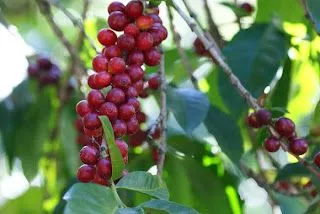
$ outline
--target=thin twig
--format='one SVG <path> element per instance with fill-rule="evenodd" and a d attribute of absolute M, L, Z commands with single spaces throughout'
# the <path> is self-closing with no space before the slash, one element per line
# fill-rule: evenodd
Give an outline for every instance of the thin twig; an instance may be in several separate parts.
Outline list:
<path fill-rule="evenodd" d="M 182 63 L 184 66 L 190 77 L 190 79 L 193 85 L 196 89 L 198 89 L 197 80 L 194 76 L 192 67 L 188 59 L 188 57 L 186 53 L 183 49 L 181 45 L 181 37 L 179 33 L 177 32 L 173 23 L 173 15 L 171 10 L 169 6 L 167 4 L 167 9 L 169 18 L 169 22 L 171 31 L 173 34 L 173 38 L 176 45 L 176 47 L 180 56 Z"/>
<path fill-rule="evenodd" d="M 83 9 L 81 15 L 81 17 L 84 23 L 85 19 L 86 21 L 87 15 L 91 1 L 92 0 L 83 0 Z M 85 32 L 82 30 L 81 29 L 77 40 L 75 46 L 78 49 L 76 50 L 81 50 L 82 48 L 85 36 Z"/>
<path fill-rule="evenodd" d="M 240 30 L 242 29 L 241 17 L 239 17 L 239 15 L 235 13 L 236 19 L 237 22 Z M 238 0 L 234 0 L 235 7 L 236 6 L 238 6 Z"/>
<path fill-rule="evenodd" d="M 204 30 L 204 29 L 198 18 L 196 13 L 194 13 L 192 9 L 191 8 L 191 7 L 188 2 L 188 0 L 182 0 L 190 16 L 191 17 L 195 20 L 198 25 Z"/>

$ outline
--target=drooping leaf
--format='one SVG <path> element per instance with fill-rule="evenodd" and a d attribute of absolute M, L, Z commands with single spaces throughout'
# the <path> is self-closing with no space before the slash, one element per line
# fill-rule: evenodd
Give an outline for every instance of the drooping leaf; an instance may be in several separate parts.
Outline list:
<path fill-rule="evenodd" d="M 168 199 L 169 197 L 169 193 L 164 182 L 161 180 L 159 176 L 151 175 L 150 173 L 141 171 L 136 171 L 138 172 L 132 172 L 128 174 L 128 175 L 124 177 L 117 183 L 116 187 L 120 189 L 124 189 L 136 191 L 147 194 L 154 197 L 161 199 Z"/>
<path fill-rule="evenodd" d="M 77 183 L 72 186 L 68 192 L 64 195 L 63 199 L 67 201 L 67 203 L 64 212 L 66 214 L 74 214 L 85 213 L 89 214 L 106 213 L 114 213 L 118 207 L 117 203 L 110 188 L 95 184 L 81 183 Z"/>
<path fill-rule="evenodd" d="M 298 177 L 307 176 L 311 173 L 305 167 L 299 163 L 290 163 L 292 164 L 288 164 L 281 169 L 280 170 L 277 176 L 277 179 L 275 180 L 284 180 L 294 176 L 300 176 Z"/>
<path fill-rule="evenodd" d="M 183 206 L 177 203 L 165 200 L 161 200 L 157 199 L 158 200 L 151 200 L 144 203 L 139 206 L 145 208 L 150 208 L 152 209 L 165 211 L 170 214 L 197 214 L 199 213 L 195 210 L 194 209 Z"/>
<path fill-rule="evenodd" d="M 112 164 L 112 178 L 113 180 L 117 179 L 122 176 L 122 172 L 124 168 L 124 162 L 120 151 L 118 147 L 115 142 L 114 134 L 112 126 L 109 120 L 106 116 L 101 116 L 98 118 L 100 118 L 103 128 L 104 132 L 104 136 L 106 141 L 107 142 L 111 160 Z"/>
<path fill-rule="evenodd" d="M 306 211 L 308 207 L 308 202 L 306 201 L 301 197 L 293 197 L 285 195 L 278 193 L 274 193 L 274 196 L 279 204 L 282 214 L 304 214 Z"/>
<path fill-rule="evenodd" d="M 200 125 L 206 116 L 209 108 L 209 102 L 206 96 L 202 93 L 194 89 L 190 88 L 168 88 L 167 98 L 168 104 L 169 109 L 172 111 L 180 126 L 184 129 L 187 134 L 191 134 L 194 129 L 199 125 Z"/>
<path fill-rule="evenodd" d="M 318 34 L 320 34 L 320 6 L 318 1 L 316 0 L 307 0 L 305 1 L 306 5 L 306 8 L 310 18 L 313 23 Z"/>

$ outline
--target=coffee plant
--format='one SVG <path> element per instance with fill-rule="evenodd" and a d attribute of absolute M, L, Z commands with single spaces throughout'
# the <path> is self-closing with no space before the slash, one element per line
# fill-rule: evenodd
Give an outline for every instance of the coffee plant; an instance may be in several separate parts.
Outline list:
<path fill-rule="evenodd" d="M 106 213 L 126 214 L 163 213 L 175 214 L 218 213 L 232 214 L 249 213 L 316 214 L 320 212 L 320 104 L 319 98 L 320 39 L 320 2 L 315 0 L 131 0 L 79 1 L 69 0 L 0 0 L 0 48 L 0 52 L 4 83 L 12 85 L 11 79 L 19 79 L 16 71 L 24 67 L 25 78 L 0 100 L 0 213 L 8 214 L 23 213 L 65 213 L 69 214 Z"/>

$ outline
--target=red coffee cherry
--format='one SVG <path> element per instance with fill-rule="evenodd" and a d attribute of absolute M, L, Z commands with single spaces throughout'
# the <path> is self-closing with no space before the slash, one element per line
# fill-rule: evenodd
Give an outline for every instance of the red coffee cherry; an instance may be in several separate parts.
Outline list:
<path fill-rule="evenodd" d="M 133 105 L 128 104 L 124 104 L 119 107 L 119 118 L 122 120 L 126 121 L 130 119 L 132 118 L 130 117 L 133 117 L 135 113 L 135 109 Z"/>
<path fill-rule="evenodd" d="M 293 141 L 291 141 L 290 140 L 289 145 L 288 147 L 290 152 L 291 152 L 296 155 L 301 155 L 307 152 L 308 148 L 308 144 L 306 140 L 302 139 L 297 139 Z"/>
<path fill-rule="evenodd" d="M 281 145 L 280 142 L 280 140 L 274 137 L 268 137 L 264 142 L 264 146 L 267 151 L 270 152 L 274 152 L 278 151 Z"/>
<path fill-rule="evenodd" d="M 110 121 L 112 121 L 116 119 L 117 119 L 118 115 L 118 110 L 117 106 L 113 103 L 109 102 L 106 102 L 100 106 L 99 111 L 100 115 L 104 115 L 108 117 Z"/>
<path fill-rule="evenodd" d="M 139 111 L 137 112 L 136 113 L 136 117 L 140 124 L 141 123 L 147 122 L 146 121 L 146 116 L 143 112 Z"/>
<path fill-rule="evenodd" d="M 108 67 L 108 62 L 107 58 L 100 54 L 99 54 L 92 60 L 92 64 L 93 70 L 97 71 L 95 72 L 107 71 Z"/>
<path fill-rule="evenodd" d="M 124 72 L 126 68 L 126 66 L 125 62 L 122 58 L 118 57 L 115 57 L 111 59 L 110 60 L 108 64 L 108 72 L 112 74 L 119 74 Z"/>
<path fill-rule="evenodd" d="M 143 91 L 144 87 L 144 82 L 141 80 L 136 81 L 134 84 L 133 82 L 133 88 L 134 86 L 139 94 Z"/>
<path fill-rule="evenodd" d="M 249 126 L 253 128 L 260 128 L 261 126 L 261 125 L 258 121 L 256 117 L 255 113 L 251 113 L 247 118 L 247 119 L 246 121 Z"/>
<path fill-rule="evenodd" d="M 161 131 L 160 127 L 156 127 L 156 128 L 152 134 L 151 135 L 154 140 L 160 139 L 161 135 Z"/>
<path fill-rule="evenodd" d="M 142 15 L 143 11 L 143 5 L 141 1 L 135 0 L 133 1 L 131 1 L 126 5 L 125 10 L 126 14 L 131 18 L 135 18 L 134 19 Z"/>
<path fill-rule="evenodd" d="M 149 94 L 147 89 L 143 89 L 139 94 L 139 97 L 143 98 L 147 98 L 149 95 Z"/>
<path fill-rule="evenodd" d="M 101 178 L 106 179 L 110 179 L 112 174 L 112 165 L 110 160 L 106 158 L 103 158 L 99 160 L 96 165 L 97 167 L 97 173 Z"/>
<path fill-rule="evenodd" d="M 123 31 L 127 24 L 128 24 L 128 20 L 127 16 L 123 13 L 119 11 L 113 11 L 108 18 L 108 23 L 111 29 L 115 30 L 116 31 Z"/>
<path fill-rule="evenodd" d="M 132 65 L 127 68 L 127 71 L 133 83 L 134 82 L 135 82 L 139 80 L 142 80 L 144 76 L 144 72 L 142 68 L 138 65 Z"/>
<path fill-rule="evenodd" d="M 156 14 L 149 14 L 148 16 L 152 18 L 153 19 L 153 23 L 158 23 L 162 24 L 162 21 L 160 17 Z"/>
<path fill-rule="evenodd" d="M 151 16 L 146 15 L 142 15 L 140 16 L 136 19 L 136 23 L 137 27 L 141 30 L 146 30 L 152 27 L 153 23 L 153 20 Z"/>
<path fill-rule="evenodd" d="M 125 94 L 122 89 L 116 88 L 111 89 L 107 94 L 106 99 L 109 102 L 111 102 L 115 104 L 115 105 L 119 105 L 123 103 L 125 100 Z"/>
<path fill-rule="evenodd" d="M 160 64 L 161 56 L 161 52 L 154 48 L 150 50 L 145 52 L 144 54 L 145 60 L 146 65 L 151 66 L 155 66 L 159 64 Z"/>
<path fill-rule="evenodd" d="M 88 129 L 92 130 L 97 129 L 101 127 L 101 122 L 99 118 L 97 113 L 89 113 L 84 117 L 83 124 L 84 122 L 84 126 L 87 130 Z"/>
<path fill-rule="evenodd" d="M 133 147 L 136 147 L 142 145 L 143 143 L 146 139 L 146 133 L 144 131 L 140 130 L 139 130 L 134 134 L 129 136 L 128 140 L 128 144 Z"/>
<path fill-rule="evenodd" d="M 100 72 L 89 76 L 88 80 L 88 84 L 91 88 L 96 89 L 102 89 L 109 86 L 111 82 L 112 75 L 104 71 L 105 72 Z"/>
<path fill-rule="evenodd" d="M 316 166 L 320 167 L 320 152 L 318 152 L 315 156 L 313 161 Z"/>
<path fill-rule="evenodd" d="M 153 46 L 154 39 L 153 38 L 152 34 L 151 34 L 147 32 L 143 32 L 139 34 L 136 39 L 136 44 L 137 48 L 143 51 L 145 51 L 150 50 Z"/>
<path fill-rule="evenodd" d="M 159 153 L 158 149 L 154 148 L 153 147 L 152 152 L 153 161 L 156 163 L 159 161 Z"/>
<path fill-rule="evenodd" d="M 118 74 L 113 76 L 112 83 L 113 87 L 115 87 L 120 88 L 124 90 L 128 89 L 128 88 L 131 84 L 131 80 L 129 76 L 130 75 L 128 75 L 124 73 L 125 74 Z"/>
<path fill-rule="evenodd" d="M 48 70 L 51 69 L 53 64 L 52 63 L 50 59 L 46 57 L 42 56 L 41 56 L 37 58 L 37 63 L 39 68 L 44 70 Z"/>
<path fill-rule="evenodd" d="M 112 127 L 113 126 L 114 133 L 116 138 L 122 137 L 123 136 L 127 134 L 127 126 L 125 122 L 121 120 L 117 120 L 113 123 Z"/>
<path fill-rule="evenodd" d="M 135 112 L 138 112 L 140 109 L 140 102 L 136 99 L 138 98 L 131 97 L 133 98 L 129 98 L 127 101 L 127 104 L 131 105 L 135 108 Z"/>
<path fill-rule="evenodd" d="M 126 126 L 127 124 L 127 134 L 130 135 L 134 134 L 138 131 L 140 127 L 139 122 L 136 118 L 137 117 L 132 116 L 134 117 L 132 117 L 128 120 Z"/>
<path fill-rule="evenodd" d="M 84 128 L 84 133 L 89 137 L 99 138 L 103 135 L 103 131 L 102 127 L 100 127 L 96 129 L 90 129 Z"/>
<path fill-rule="evenodd" d="M 99 89 L 95 83 L 94 77 L 95 79 L 95 74 L 93 74 L 89 76 L 87 82 L 88 86 L 93 89 Z"/>
<path fill-rule="evenodd" d="M 134 98 L 138 97 L 139 94 L 138 93 L 135 87 L 131 86 L 127 89 L 126 93 L 126 97 L 129 98 Z"/>
<path fill-rule="evenodd" d="M 107 58 L 110 59 L 115 57 L 119 57 L 121 56 L 121 52 L 120 48 L 116 45 L 112 45 L 108 47 L 106 47 L 102 50 L 102 54 Z"/>
<path fill-rule="evenodd" d="M 76 106 L 76 111 L 80 117 L 83 117 L 91 111 L 90 107 L 89 106 L 89 102 L 88 104 L 87 100 L 82 100 L 78 102 Z"/>
<path fill-rule="evenodd" d="M 160 84 L 160 76 L 157 74 L 153 75 L 148 81 L 149 87 L 156 90 L 157 89 L 159 88 Z"/>
<path fill-rule="evenodd" d="M 94 167 L 86 164 L 83 165 L 79 167 L 81 168 L 78 169 L 77 176 L 78 180 L 82 182 L 87 183 L 93 180 L 95 176 L 96 170 Z"/>
<path fill-rule="evenodd" d="M 134 23 L 131 23 L 129 24 L 125 27 L 124 32 L 125 34 L 130 35 L 134 37 L 136 37 L 140 32 L 138 28 Z"/>
<path fill-rule="evenodd" d="M 27 71 L 29 76 L 32 77 L 38 77 L 40 73 L 40 69 L 38 65 L 39 64 L 30 64 L 28 67 Z"/>
<path fill-rule="evenodd" d="M 126 51 L 130 51 L 130 50 L 134 49 L 135 45 L 135 38 L 132 36 L 128 34 L 124 34 L 122 35 L 118 38 L 118 39 L 117 43 L 119 48 Z"/>
<path fill-rule="evenodd" d="M 114 44 L 116 43 L 117 39 L 117 35 L 111 30 L 104 28 L 105 29 L 101 29 L 98 34 L 97 38 L 100 43 L 101 44 L 105 46 L 115 45 Z"/>
<path fill-rule="evenodd" d="M 138 50 L 135 50 L 129 53 L 127 61 L 128 65 L 139 65 L 139 66 L 143 65 L 144 61 L 144 56 L 142 51 Z"/>
<path fill-rule="evenodd" d="M 92 181 L 93 183 L 98 184 L 104 186 L 110 186 L 110 185 L 107 179 L 105 179 L 101 177 L 96 173 L 96 174 L 93 180 Z"/>
<path fill-rule="evenodd" d="M 193 44 L 195 51 L 198 55 L 202 56 L 206 56 L 208 53 L 205 47 L 202 42 L 199 38 L 196 38 Z"/>
<path fill-rule="evenodd" d="M 100 107 L 104 102 L 105 98 L 104 100 L 104 95 L 98 90 L 96 90 L 94 89 L 90 91 L 87 97 L 87 101 L 88 101 L 90 107 L 95 108 L 95 109 Z"/>
<path fill-rule="evenodd" d="M 248 3 L 244 3 L 240 5 L 240 9 L 241 8 L 248 13 L 252 13 L 254 10 L 253 6 L 250 4 Z"/>
<path fill-rule="evenodd" d="M 155 23 L 150 29 L 149 31 L 153 37 L 154 41 L 153 45 L 156 46 L 160 45 L 162 41 L 166 39 L 168 35 L 168 33 L 167 29 L 160 24 L 159 23 Z"/>
<path fill-rule="evenodd" d="M 80 157 L 81 161 L 85 164 L 93 165 L 97 163 L 98 159 L 100 154 L 99 155 L 99 151 L 96 147 L 90 146 L 84 146 L 80 151 Z"/>
<path fill-rule="evenodd" d="M 83 133 L 84 133 L 83 126 L 83 122 L 82 118 L 77 118 L 74 123 L 74 126 L 78 132 Z"/>
<path fill-rule="evenodd" d="M 265 109 L 260 109 L 255 113 L 256 117 L 256 118 L 259 124 L 260 123 L 262 125 L 267 125 L 271 122 L 272 116 L 271 112 Z"/>
<path fill-rule="evenodd" d="M 117 139 L 116 142 L 117 145 L 123 158 L 127 157 L 128 155 L 128 146 L 126 142 L 122 140 Z"/>
<path fill-rule="evenodd" d="M 285 137 L 291 137 L 295 130 L 295 125 L 293 121 L 287 118 L 281 118 L 276 121 L 275 126 L 276 131 L 282 136 Z"/>
<path fill-rule="evenodd" d="M 80 145 L 84 146 L 90 143 L 91 142 L 91 138 L 87 136 L 84 134 L 80 134 L 82 133 L 78 134 L 77 139 L 77 143 Z"/>
<path fill-rule="evenodd" d="M 114 1 L 116 2 L 112 2 L 108 7 L 108 10 L 109 14 L 110 14 L 115 11 L 118 11 L 125 12 L 125 6 L 120 2 Z"/>

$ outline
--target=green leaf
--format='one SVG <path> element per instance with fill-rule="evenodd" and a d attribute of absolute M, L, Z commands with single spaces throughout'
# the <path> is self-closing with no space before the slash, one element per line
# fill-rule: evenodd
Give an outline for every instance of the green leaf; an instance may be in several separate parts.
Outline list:
<path fill-rule="evenodd" d="M 184 129 L 187 134 L 191 134 L 194 129 L 202 123 L 205 118 L 209 108 L 209 102 L 207 97 L 202 93 L 194 89 L 190 88 L 168 88 L 167 98 L 168 102 L 168 108 L 172 111 L 180 126 Z"/>
<path fill-rule="evenodd" d="M 63 199 L 67 201 L 67 203 L 64 212 L 66 214 L 75 214 L 84 213 L 88 214 L 107 213 L 114 213 L 118 207 L 117 203 L 110 188 L 95 184 L 83 183 L 77 183 L 72 186 L 68 192 L 64 195 Z"/>
<path fill-rule="evenodd" d="M 314 25 L 318 34 L 320 34 L 320 6 L 319 1 L 315 0 L 307 0 L 305 1 L 306 5 L 306 8 L 310 18 Z"/>
<path fill-rule="evenodd" d="M 115 214 L 144 214 L 144 210 L 141 208 L 119 208 L 121 209 L 117 209 Z"/>
<path fill-rule="evenodd" d="M 177 203 L 165 200 L 150 200 L 140 205 L 140 207 L 153 209 L 165 211 L 170 214 L 197 214 L 199 213 L 195 210 L 194 209 L 183 206 Z"/>
<path fill-rule="evenodd" d="M 214 135 L 217 140 L 219 145 L 224 153 L 236 164 L 238 163 L 240 159 L 243 152 L 243 146 L 242 139 L 239 128 L 236 121 L 230 116 L 222 112 L 215 108 L 216 107 L 211 106 L 205 120 L 205 124 L 209 132 Z"/>
<path fill-rule="evenodd" d="M 234 12 L 236 16 L 241 17 L 247 16 L 251 14 L 249 13 L 248 13 L 237 5 L 233 3 L 227 2 L 222 2 L 219 4 L 221 4 L 229 8 Z"/>
<path fill-rule="evenodd" d="M 281 209 L 282 214 L 303 214 L 306 212 L 308 204 L 307 200 L 306 202 L 302 197 L 295 197 L 283 195 L 279 193 L 274 193 L 274 196 L 279 204 Z"/>
<path fill-rule="evenodd" d="M 106 116 L 102 116 L 98 117 L 100 118 L 103 128 L 104 132 L 104 136 L 108 145 L 108 147 L 112 164 L 112 179 L 115 180 L 121 177 L 122 176 L 122 172 L 125 166 L 124 163 L 121 153 L 118 147 L 115 142 L 114 134 L 112 126 L 109 120 Z"/>
<path fill-rule="evenodd" d="M 161 179 L 159 176 L 153 175 L 147 172 L 139 171 L 135 172 L 133 172 L 128 174 L 128 175 L 123 177 L 117 184 L 116 187 L 119 189 L 124 189 L 136 191 L 147 194 L 154 197 L 161 199 L 167 199 L 169 198 L 169 194 L 165 184 Z"/>
<path fill-rule="evenodd" d="M 289 177 L 297 176 L 301 177 L 304 176 L 308 176 L 310 173 L 304 166 L 299 163 L 291 163 L 293 164 L 288 164 L 281 169 L 278 174 L 276 180 L 283 180 L 291 178 Z"/>
<path fill-rule="evenodd" d="M 311 204 L 308 208 L 307 212 L 305 213 L 312 214 L 320 214 L 320 203 L 319 199 L 317 200 L 312 203 Z"/>

